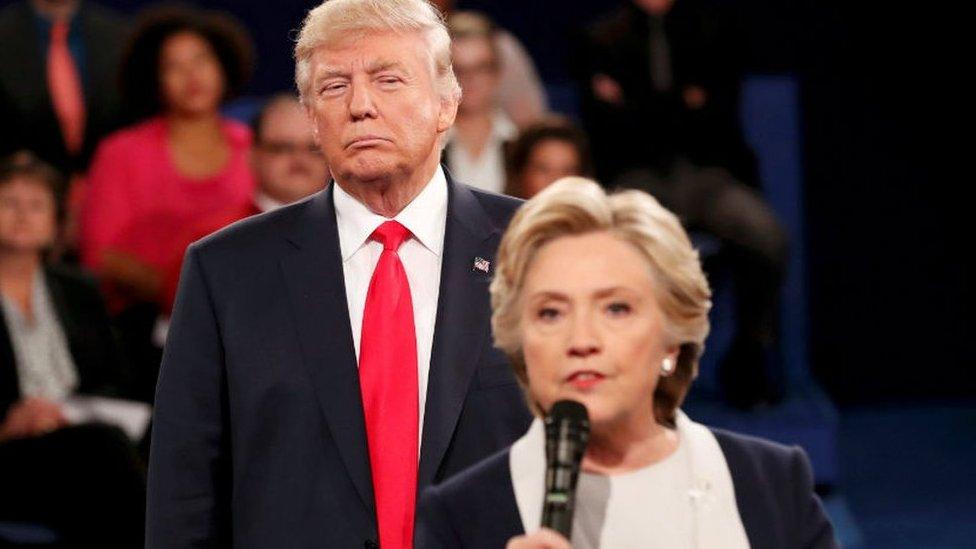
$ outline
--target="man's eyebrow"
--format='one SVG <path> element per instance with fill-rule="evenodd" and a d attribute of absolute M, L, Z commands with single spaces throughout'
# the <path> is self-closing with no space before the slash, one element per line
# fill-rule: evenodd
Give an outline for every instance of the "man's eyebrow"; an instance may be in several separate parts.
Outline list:
<path fill-rule="evenodd" d="M 398 70 L 404 73 L 409 73 L 404 65 L 398 61 L 390 60 L 380 60 L 370 63 L 366 68 L 367 73 L 372 74 L 388 70 Z"/>
<path fill-rule="evenodd" d="M 349 77 L 349 72 L 345 70 L 335 67 L 329 67 L 327 66 L 318 71 L 316 75 L 316 80 L 319 81 L 329 78 L 338 77 Z"/>

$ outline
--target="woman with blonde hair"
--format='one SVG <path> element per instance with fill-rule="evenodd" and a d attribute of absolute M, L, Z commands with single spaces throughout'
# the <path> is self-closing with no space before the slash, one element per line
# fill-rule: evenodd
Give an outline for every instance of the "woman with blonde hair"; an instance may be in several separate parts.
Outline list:
<path fill-rule="evenodd" d="M 814 492 L 811 468 L 803 450 L 705 427 L 684 416 L 679 408 L 695 376 L 709 327 L 710 291 L 697 255 L 676 217 L 645 192 L 629 191 L 608 195 L 593 181 L 574 177 L 560 180 L 521 207 L 502 239 L 491 289 L 495 342 L 508 356 L 536 419 L 526 434 L 512 446 L 424 493 L 418 527 L 418 547 L 511 548 L 569 548 L 569 541 L 551 530 L 540 529 L 546 470 L 544 416 L 556 402 L 568 399 L 584 404 L 591 430 L 577 489 L 571 539 L 574 548 L 674 547 L 689 548 L 817 548 L 836 547 L 832 529 Z"/>

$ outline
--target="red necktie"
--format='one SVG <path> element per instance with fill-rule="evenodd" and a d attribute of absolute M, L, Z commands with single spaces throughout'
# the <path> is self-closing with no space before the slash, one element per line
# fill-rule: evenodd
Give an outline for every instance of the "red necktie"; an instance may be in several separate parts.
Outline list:
<path fill-rule="evenodd" d="M 412 545 L 417 484 L 418 440 L 418 391 L 417 354 L 413 310 L 408 279 L 397 252 L 401 244 L 410 236 L 410 232 L 396 221 L 387 221 L 375 230 L 371 238 L 383 244 L 383 250 L 371 279 L 366 299 L 362 326 L 359 374 L 364 408 L 369 452 L 379 528 L 380 547 L 384 549 L 410 549 Z"/>
<path fill-rule="evenodd" d="M 85 107 L 83 91 L 78 71 L 70 52 L 67 39 L 69 29 L 67 21 L 55 21 L 51 28 L 47 62 L 47 76 L 49 91 L 55 113 L 59 121 L 66 148 L 71 153 L 77 153 L 81 148 L 84 136 L 85 116 Z"/>

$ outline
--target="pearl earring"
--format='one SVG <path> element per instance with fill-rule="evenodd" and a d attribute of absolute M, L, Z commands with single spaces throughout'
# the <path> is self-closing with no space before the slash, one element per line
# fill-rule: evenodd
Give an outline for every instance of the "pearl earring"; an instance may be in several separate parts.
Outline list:
<path fill-rule="evenodd" d="M 661 366 L 662 374 L 665 376 L 671 375 L 674 371 L 675 367 L 675 363 L 674 359 L 668 357 L 663 360 Z"/>

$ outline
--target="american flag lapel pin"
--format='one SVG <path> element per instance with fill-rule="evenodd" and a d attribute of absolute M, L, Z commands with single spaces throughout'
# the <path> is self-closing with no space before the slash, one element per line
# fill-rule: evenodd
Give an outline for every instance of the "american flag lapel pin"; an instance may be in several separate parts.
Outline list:
<path fill-rule="evenodd" d="M 473 270 L 487 274 L 490 268 L 490 263 L 488 260 L 481 257 L 475 257 L 473 264 Z"/>

